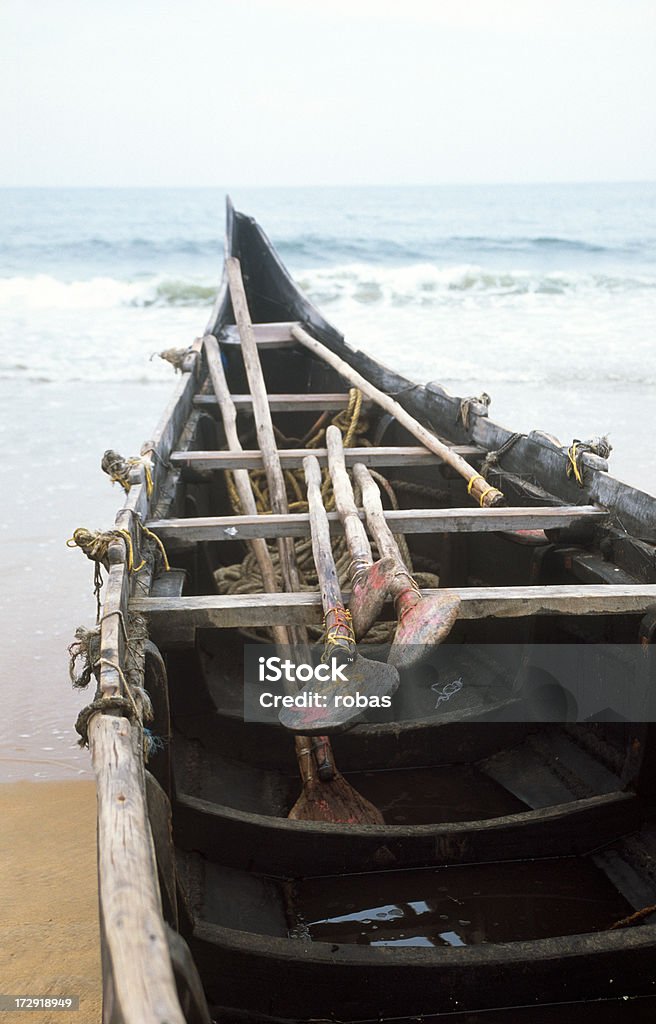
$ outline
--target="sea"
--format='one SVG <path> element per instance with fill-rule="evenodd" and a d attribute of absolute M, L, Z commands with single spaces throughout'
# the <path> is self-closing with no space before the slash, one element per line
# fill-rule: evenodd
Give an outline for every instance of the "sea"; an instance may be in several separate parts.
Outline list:
<path fill-rule="evenodd" d="M 92 563 L 65 544 L 75 527 L 110 528 L 122 494 L 99 469 L 106 447 L 133 456 L 151 434 L 175 381 L 171 367 L 152 355 L 166 348 L 185 346 L 204 331 L 221 273 L 227 191 L 238 208 L 259 220 L 302 289 L 353 344 L 417 381 L 436 381 L 460 396 L 491 395 L 490 417 L 514 430 L 543 429 L 566 443 L 607 433 L 612 444 L 611 472 L 639 488 L 656 494 L 656 184 L 611 184 L 324 188 L 100 189 L 0 189 L 0 412 L 4 505 L 0 526 L 2 585 L 0 593 L 0 781 L 90 777 L 89 753 L 79 749 L 73 725 L 78 711 L 91 697 L 70 687 L 67 649 L 78 625 L 93 625 Z"/>

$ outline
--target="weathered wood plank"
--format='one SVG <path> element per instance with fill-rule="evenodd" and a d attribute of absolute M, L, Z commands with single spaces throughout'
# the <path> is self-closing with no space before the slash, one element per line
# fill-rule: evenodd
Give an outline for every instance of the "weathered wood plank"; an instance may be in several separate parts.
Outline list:
<path fill-rule="evenodd" d="M 274 624 L 316 624 L 322 621 L 321 595 L 317 592 L 275 594 L 213 595 L 169 599 L 139 598 L 132 601 L 131 608 L 146 615 L 153 634 L 171 629 L 266 626 Z M 641 613 L 656 600 L 656 584 L 631 586 L 620 585 L 453 588 L 452 592 L 461 599 L 460 619 L 478 619 L 492 617 L 524 617 L 539 614 L 585 615 Z M 420 591 L 426 598 L 445 592 L 433 589 Z M 344 594 L 346 604 L 350 595 Z"/>
<path fill-rule="evenodd" d="M 98 803 L 98 853 L 100 898 L 106 943 L 117 1004 L 124 1024 L 186 1024 L 177 997 L 162 915 L 155 857 L 146 804 L 143 771 L 138 752 L 139 740 L 126 718 L 97 714 L 89 722 L 89 742 L 97 781 Z"/>
<path fill-rule="evenodd" d="M 441 464 L 440 457 L 420 446 L 400 446 L 396 447 L 368 447 L 348 448 L 344 450 L 346 465 L 351 466 L 358 462 L 371 467 L 390 467 Z M 264 464 L 259 450 L 226 451 L 177 451 L 172 453 L 169 460 L 172 465 L 185 465 L 199 470 L 262 469 Z M 304 458 L 312 454 L 325 464 L 327 460 L 327 448 L 312 449 L 281 449 L 279 453 L 282 468 L 302 468 Z M 474 446 L 453 446 L 452 450 L 464 457 L 473 458 L 484 458 L 484 451 Z"/>
<path fill-rule="evenodd" d="M 100 687 L 103 697 L 110 697 L 122 693 L 122 684 L 118 668 L 123 669 L 125 664 L 127 613 L 130 577 L 125 559 L 125 544 L 121 539 L 109 545 L 108 557 L 110 562 L 110 569 L 106 584 L 101 616 L 101 646 Z"/>
<path fill-rule="evenodd" d="M 309 412 L 338 411 L 347 407 L 349 397 L 348 393 L 333 392 L 335 393 L 310 393 L 306 394 L 290 393 L 269 393 L 268 398 L 270 410 L 274 412 Z M 237 410 L 250 410 L 252 406 L 252 398 L 250 394 L 233 394 L 232 399 Z M 206 394 L 201 394 L 194 397 L 194 405 L 206 407 L 216 407 L 218 403 L 214 395 Z M 363 408 L 370 407 L 372 403 L 367 399 L 363 399 Z"/>
<path fill-rule="evenodd" d="M 592 506 L 565 506 L 561 507 L 434 509 L 407 509 L 385 512 L 385 518 L 394 533 L 488 532 L 529 529 L 552 529 L 565 527 L 584 520 L 602 523 L 606 517 L 605 511 Z M 242 540 L 258 537 L 273 539 L 281 537 L 306 537 L 310 535 L 309 516 L 305 513 L 155 520 L 148 523 L 149 528 L 157 532 L 162 539 L 189 542 L 232 539 Z M 338 513 L 329 513 L 331 533 L 337 535 L 342 531 Z"/>
<path fill-rule="evenodd" d="M 294 347 L 297 343 L 291 333 L 291 328 L 302 326 L 297 322 L 268 323 L 254 324 L 253 328 L 256 342 L 259 348 L 275 348 Z M 239 331 L 236 325 L 228 325 L 222 328 L 219 340 L 240 344 L 241 342 Z"/>

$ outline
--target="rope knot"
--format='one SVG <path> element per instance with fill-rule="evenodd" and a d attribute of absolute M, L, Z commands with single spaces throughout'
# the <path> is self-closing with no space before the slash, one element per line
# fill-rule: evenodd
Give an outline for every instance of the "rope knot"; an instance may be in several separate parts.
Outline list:
<path fill-rule="evenodd" d="M 190 346 L 186 348 L 171 348 L 152 355 L 151 360 L 156 356 L 170 363 L 174 368 L 176 373 L 184 371 L 187 357 L 193 353 L 193 348 Z"/>
<path fill-rule="evenodd" d="M 584 454 L 589 453 L 606 460 L 612 451 L 612 447 L 607 436 L 604 435 L 584 442 L 575 438 L 567 451 L 567 458 L 566 473 L 568 478 L 573 477 L 582 489 L 585 485 L 585 469 L 582 459 Z"/>
<path fill-rule="evenodd" d="M 336 654 L 341 653 L 345 655 L 350 662 L 354 658 L 355 638 L 350 610 L 338 605 L 327 610 L 324 616 L 324 651 L 322 657 L 324 663 Z"/>
<path fill-rule="evenodd" d="M 491 405 L 491 398 L 486 392 L 482 392 L 479 396 L 471 396 L 461 400 L 456 418 L 456 423 L 461 423 L 465 430 L 469 430 L 470 424 L 470 419 L 474 406 L 482 406 L 485 410 Z"/>
<path fill-rule="evenodd" d="M 151 497 L 153 490 L 153 479 L 150 461 L 146 454 L 136 457 L 124 458 L 114 450 L 108 449 L 103 455 L 101 462 L 101 468 L 110 478 L 113 483 L 118 482 L 127 494 L 130 490 L 132 485 L 131 474 L 134 468 L 143 466 L 147 496 Z"/>

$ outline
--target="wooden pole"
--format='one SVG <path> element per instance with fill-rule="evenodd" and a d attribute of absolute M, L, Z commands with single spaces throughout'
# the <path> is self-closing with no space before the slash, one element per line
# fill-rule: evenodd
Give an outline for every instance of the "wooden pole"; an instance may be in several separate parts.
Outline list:
<path fill-rule="evenodd" d="M 359 517 L 350 480 L 347 473 L 341 432 L 338 427 L 331 425 L 326 429 L 326 442 L 330 472 L 336 506 L 345 534 L 352 560 L 370 565 L 373 561 L 372 550 L 364 527 Z"/>
<path fill-rule="evenodd" d="M 427 448 L 455 469 L 468 483 L 468 491 L 484 508 L 504 503 L 504 497 L 501 491 L 489 485 L 485 478 L 461 456 L 454 452 L 421 424 L 395 400 L 377 388 L 341 358 L 299 326 L 295 325 L 290 328 L 292 336 L 314 354 L 334 368 L 345 379 L 392 416 Z"/>
<path fill-rule="evenodd" d="M 203 340 L 210 376 L 222 417 L 227 442 L 231 450 L 239 451 L 243 450 L 237 429 L 237 412 L 228 387 L 218 344 L 213 335 L 207 335 Z M 252 538 L 250 543 L 263 579 L 264 590 L 269 593 L 276 593 L 278 589 L 273 563 L 265 540 L 261 538 Z M 258 511 L 252 490 L 250 478 L 247 470 L 234 470 L 233 475 L 242 508 L 242 513 L 248 515 L 256 515 Z M 273 629 L 275 642 L 280 645 L 289 645 L 289 637 L 287 627 L 276 625 Z"/>
<path fill-rule="evenodd" d="M 288 512 L 285 482 L 274 434 L 267 393 L 244 288 L 239 261 L 234 257 L 229 257 L 226 261 L 228 280 L 233 309 L 241 342 L 241 350 L 253 403 L 253 411 L 259 448 L 261 452 L 268 484 L 272 511 L 284 514 Z M 293 539 L 279 538 L 278 542 L 284 586 L 287 591 L 294 592 L 300 588 Z"/>
<path fill-rule="evenodd" d="M 328 426 L 326 433 L 326 439 L 329 467 L 337 509 L 345 534 L 350 555 L 349 574 L 352 586 L 352 596 L 349 604 L 356 638 L 364 636 L 380 614 L 389 588 L 389 581 L 395 569 L 395 560 L 383 557 L 375 564 L 365 528 L 360 520 L 350 480 L 346 468 L 342 436 L 337 426 Z"/>

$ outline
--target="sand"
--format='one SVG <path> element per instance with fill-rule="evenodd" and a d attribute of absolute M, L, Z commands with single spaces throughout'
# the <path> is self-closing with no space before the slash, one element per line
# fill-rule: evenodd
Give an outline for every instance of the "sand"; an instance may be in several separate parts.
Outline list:
<path fill-rule="evenodd" d="M 33 1011 L 0 1013 L 0 1020 L 15 1024 L 25 1020 L 35 1024 L 65 1024 L 66 1020 L 82 1024 L 99 1024 L 101 1017 L 101 983 L 98 923 L 96 860 L 96 804 L 94 783 L 88 781 L 23 783 L 0 784 L 0 994 L 80 996 L 80 1011 Z"/>

